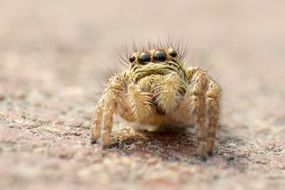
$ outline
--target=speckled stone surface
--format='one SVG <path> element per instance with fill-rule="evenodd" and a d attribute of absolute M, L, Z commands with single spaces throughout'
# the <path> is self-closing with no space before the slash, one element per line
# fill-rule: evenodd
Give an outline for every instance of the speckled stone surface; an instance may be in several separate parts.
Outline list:
<path fill-rule="evenodd" d="M 285 50 L 284 1 L 257 1 L 243 2 L 223 0 L 218 2 L 181 0 L 173 2 L 157 1 L 146 3 L 139 1 L 76 1 L 0 0 L 0 189 L 61 189 L 103 189 L 258 189 L 283 189 L 285 185 L 285 112 L 284 104 L 285 90 Z M 198 160 L 195 154 L 197 146 L 195 132 L 192 128 L 187 133 L 135 133 L 128 124 L 116 118 L 112 138 L 114 143 L 110 149 L 102 151 L 99 145 L 90 145 L 89 140 L 91 115 L 103 85 L 112 72 L 122 69 L 117 57 L 124 47 L 134 40 L 139 44 L 150 40 L 167 39 L 167 35 L 174 39 L 182 39 L 190 48 L 190 54 L 187 59 L 190 65 L 196 65 L 208 71 L 223 86 L 223 109 L 221 125 L 214 156 L 205 163 Z"/>

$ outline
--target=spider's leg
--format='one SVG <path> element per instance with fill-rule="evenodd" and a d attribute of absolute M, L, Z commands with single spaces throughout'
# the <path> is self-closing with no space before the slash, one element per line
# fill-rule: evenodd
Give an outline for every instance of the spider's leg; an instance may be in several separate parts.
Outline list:
<path fill-rule="evenodd" d="M 102 142 L 103 148 L 108 147 L 106 146 L 110 145 L 110 138 L 112 130 L 113 118 L 114 113 L 115 113 L 117 108 L 116 101 L 117 96 L 115 92 L 112 91 L 114 90 L 109 90 L 106 95 L 106 101 L 103 110 L 104 114 L 103 116 L 103 120 L 102 133 L 101 131 L 102 137 Z"/>
<path fill-rule="evenodd" d="M 206 155 L 207 151 L 206 142 L 207 133 L 206 126 L 206 100 L 207 84 L 208 80 L 207 76 L 204 72 L 200 71 L 197 71 L 193 76 L 190 86 L 190 91 L 192 92 L 191 101 L 190 99 L 191 104 L 193 117 L 196 125 L 198 134 L 199 154 L 202 160 L 206 160 Z"/>
<path fill-rule="evenodd" d="M 220 104 L 221 92 L 220 88 L 217 83 L 213 82 L 215 81 L 210 80 L 208 85 L 207 98 L 206 96 L 207 106 L 208 128 L 208 134 L 207 151 L 209 156 L 212 156 L 216 133 L 218 127 L 218 123 L 220 112 Z"/>
<path fill-rule="evenodd" d="M 93 143 L 101 137 L 103 147 L 109 146 L 110 142 L 110 137 L 112 128 L 113 120 L 113 116 L 118 110 L 118 103 L 120 99 L 122 96 L 124 88 L 122 85 L 123 82 L 121 76 L 117 75 L 116 75 L 109 79 L 109 81 L 108 85 L 98 103 L 97 106 L 94 116 L 94 120 L 92 123 L 93 128 L 92 129 L 92 135 L 91 142 Z M 101 125 L 101 130 L 100 128 Z"/>
<path fill-rule="evenodd" d="M 101 130 L 100 129 L 100 124 L 102 119 L 104 103 L 104 96 L 102 96 L 99 100 L 97 104 L 96 109 L 94 113 L 93 118 L 94 118 L 91 125 L 92 126 L 91 143 L 94 144 L 95 144 L 100 137 Z"/>

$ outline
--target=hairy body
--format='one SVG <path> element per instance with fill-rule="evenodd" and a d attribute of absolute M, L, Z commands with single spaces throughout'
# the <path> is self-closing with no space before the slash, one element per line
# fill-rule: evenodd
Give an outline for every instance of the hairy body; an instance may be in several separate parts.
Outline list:
<path fill-rule="evenodd" d="M 202 160 L 206 160 L 207 155 L 212 156 L 216 133 L 218 126 L 220 111 L 220 105 L 221 91 L 219 85 L 209 77 L 206 72 L 196 67 L 190 67 L 186 68 L 183 61 L 183 56 L 175 50 L 169 47 L 164 47 L 153 47 L 146 50 L 136 50 L 129 58 L 129 66 L 127 70 L 121 74 L 116 74 L 110 78 L 107 86 L 97 104 L 92 125 L 92 133 L 91 142 L 94 143 L 101 137 L 101 142 L 104 148 L 110 144 L 110 136 L 113 123 L 113 115 L 118 114 L 127 121 L 132 122 L 137 122 L 139 125 L 138 129 L 147 129 L 142 126 L 154 126 L 153 129 L 157 129 L 161 127 L 165 127 L 169 129 L 182 128 L 196 124 L 199 147 L 198 152 Z"/>

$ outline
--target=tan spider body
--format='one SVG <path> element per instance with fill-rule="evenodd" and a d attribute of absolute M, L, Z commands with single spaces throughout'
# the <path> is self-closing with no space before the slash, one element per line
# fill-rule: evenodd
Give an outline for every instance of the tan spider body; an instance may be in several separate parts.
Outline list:
<path fill-rule="evenodd" d="M 132 122 L 137 122 L 139 125 L 139 129 L 144 129 L 144 126 L 154 126 L 153 129 L 158 129 L 157 126 L 170 128 L 185 127 L 191 126 L 192 124 L 196 124 L 199 147 L 199 154 L 204 161 L 206 158 L 207 154 L 212 155 L 213 148 L 219 119 L 221 91 L 219 85 L 209 77 L 207 73 L 196 67 L 185 68 L 183 61 L 183 57 L 172 48 L 158 48 L 160 49 L 140 50 L 131 55 L 129 69 L 122 74 L 116 74 L 110 78 L 107 86 L 97 104 L 96 110 L 94 114 L 94 119 L 92 123 L 92 143 L 95 143 L 101 136 L 101 142 L 104 148 L 110 144 L 110 137 L 113 121 L 113 115 L 118 114 L 127 121 Z"/>

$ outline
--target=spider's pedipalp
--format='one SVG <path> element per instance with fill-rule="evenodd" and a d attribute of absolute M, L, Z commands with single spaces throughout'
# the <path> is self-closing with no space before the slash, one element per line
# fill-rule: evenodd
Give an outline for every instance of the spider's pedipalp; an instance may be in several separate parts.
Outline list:
<path fill-rule="evenodd" d="M 158 85 L 155 91 L 155 93 L 157 97 L 157 101 L 158 105 L 165 113 L 169 113 L 170 112 L 177 107 L 177 105 L 181 99 L 182 97 L 183 96 L 179 93 L 180 89 L 185 89 L 185 88 L 181 82 L 179 76 L 176 74 L 174 73 L 164 78 L 166 79 L 159 81 Z"/>
<path fill-rule="evenodd" d="M 129 108 L 131 112 L 135 117 L 137 120 L 142 121 L 146 119 L 150 113 L 151 107 L 150 103 L 152 99 L 152 97 L 149 93 L 143 92 L 142 93 L 138 86 L 134 84 L 130 84 L 128 88 L 128 92 L 129 100 L 128 99 Z"/>

